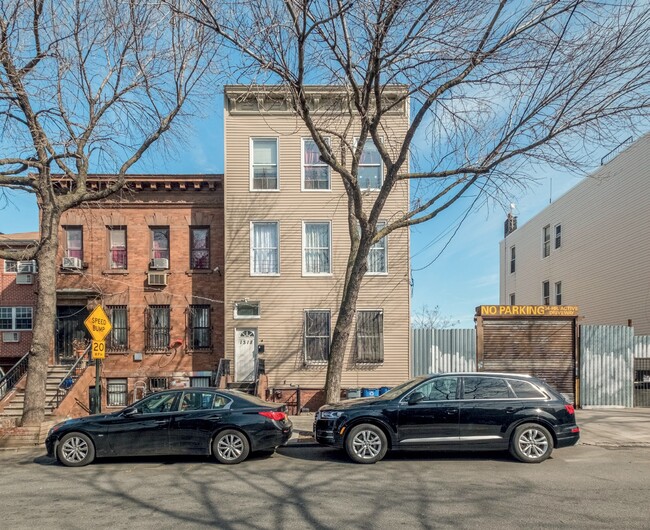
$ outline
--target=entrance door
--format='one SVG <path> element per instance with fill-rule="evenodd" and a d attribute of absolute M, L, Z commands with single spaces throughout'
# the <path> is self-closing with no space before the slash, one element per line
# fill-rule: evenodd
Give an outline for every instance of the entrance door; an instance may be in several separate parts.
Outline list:
<path fill-rule="evenodd" d="M 85 306 L 57 306 L 56 334 L 56 364 L 73 364 L 76 360 L 75 353 L 73 347 L 73 340 L 77 339 L 80 341 L 89 341 L 90 337 L 85 327 L 84 322 L 90 313 Z"/>
<path fill-rule="evenodd" d="M 255 362 L 257 355 L 257 328 L 235 329 L 235 378 L 237 382 L 246 382 L 255 380 Z"/>

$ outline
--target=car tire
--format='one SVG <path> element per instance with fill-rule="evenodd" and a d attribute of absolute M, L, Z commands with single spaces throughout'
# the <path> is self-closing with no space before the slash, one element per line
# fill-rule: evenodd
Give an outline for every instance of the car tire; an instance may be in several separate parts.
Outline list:
<path fill-rule="evenodd" d="M 382 429 L 372 424 L 360 424 L 351 429 L 345 441 L 345 448 L 348 455 L 354 462 L 365 464 L 372 464 L 381 460 L 385 455 L 388 449 L 388 444 L 386 436 Z"/>
<path fill-rule="evenodd" d="M 218 461 L 223 464 L 238 464 L 248 457 L 250 450 L 250 445 L 245 435 L 240 431 L 233 429 L 229 429 L 219 432 L 213 442 L 213 454 Z"/>
<path fill-rule="evenodd" d="M 56 453 L 58 461 L 62 464 L 69 467 L 80 467 L 91 463 L 95 458 L 95 449 L 92 441 L 86 434 L 75 432 L 66 434 L 62 437 L 58 444 Z"/>
<path fill-rule="evenodd" d="M 517 459 L 525 463 L 539 463 L 544 461 L 551 455 L 553 448 L 553 439 L 548 429 L 538 424 L 531 423 L 527 423 L 518 426 L 515 430 L 511 439 L 510 448 L 511 454 Z"/>

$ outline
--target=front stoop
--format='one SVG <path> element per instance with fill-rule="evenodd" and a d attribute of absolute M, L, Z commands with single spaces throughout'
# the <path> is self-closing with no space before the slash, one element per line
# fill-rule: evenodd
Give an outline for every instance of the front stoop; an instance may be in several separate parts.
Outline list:
<path fill-rule="evenodd" d="M 56 422 L 52 421 L 44 421 L 40 426 L 22 427 L 10 427 L 0 429 L 0 450 L 10 449 L 29 448 L 43 446 L 49 430 Z"/>

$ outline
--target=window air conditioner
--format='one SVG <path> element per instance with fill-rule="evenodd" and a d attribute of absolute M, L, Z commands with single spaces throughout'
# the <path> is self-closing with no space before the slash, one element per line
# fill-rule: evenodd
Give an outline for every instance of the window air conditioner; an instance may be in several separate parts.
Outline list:
<path fill-rule="evenodd" d="M 16 267 L 17 273 L 36 273 L 36 260 L 31 260 L 29 261 L 17 261 Z"/>
<path fill-rule="evenodd" d="M 166 258 L 153 258 L 150 263 L 150 268 L 155 269 L 167 269 L 169 266 L 169 260 Z"/>
<path fill-rule="evenodd" d="M 33 284 L 33 274 L 22 273 L 18 273 L 16 277 L 16 284 L 19 285 L 29 285 Z"/>
<path fill-rule="evenodd" d="M 148 285 L 153 286 L 167 286 L 167 273 L 154 273 L 150 272 L 148 275 Z"/>
<path fill-rule="evenodd" d="M 68 269 L 80 269 L 84 266 L 82 260 L 76 257 L 63 257 L 62 267 Z"/>
<path fill-rule="evenodd" d="M 20 333 L 18 332 L 11 331 L 9 332 L 3 332 L 2 337 L 4 343 L 16 343 L 20 341 Z"/>

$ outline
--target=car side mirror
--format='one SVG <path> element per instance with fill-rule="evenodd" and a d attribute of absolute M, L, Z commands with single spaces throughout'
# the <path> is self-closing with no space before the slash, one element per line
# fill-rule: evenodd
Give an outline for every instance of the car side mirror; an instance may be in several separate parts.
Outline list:
<path fill-rule="evenodd" d="M 129 407 L 125 409 L 124 409 L 122 413 L 123 416 L 126 417 L 130 417 L 139 413 L 138 409 L 134 407 Z"/>
<path fill-rule="evenodd" d="M 409 405 L 413 405 L 418 403 L 424 400 L 425 399 L 425 395 L 421 392 L 414 392 L 409 396 L 408 403 Z"/>

